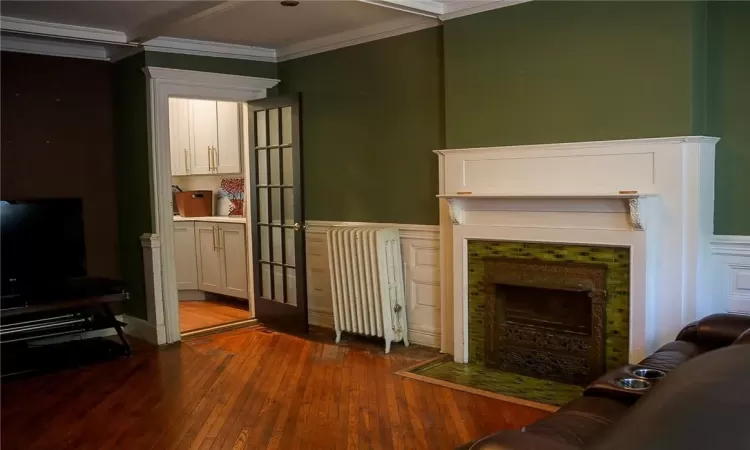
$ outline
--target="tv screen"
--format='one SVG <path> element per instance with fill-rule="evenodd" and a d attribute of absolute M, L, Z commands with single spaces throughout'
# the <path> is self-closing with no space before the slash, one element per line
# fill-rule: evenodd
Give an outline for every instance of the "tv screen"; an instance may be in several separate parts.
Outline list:
<path fill-rule="evenodd" d="M 0 247 L 3 296 L 32 288 L 37 284 L 44 284 L 64 278 L 86 276 L 86 268 L 82 203 L 81 199 L 42 199 L 38 200 L 0 200 Z"/>

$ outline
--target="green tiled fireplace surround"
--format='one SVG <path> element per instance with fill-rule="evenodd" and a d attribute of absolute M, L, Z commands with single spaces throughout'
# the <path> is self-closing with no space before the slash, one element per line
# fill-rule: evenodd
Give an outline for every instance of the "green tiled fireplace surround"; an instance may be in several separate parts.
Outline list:
<path fill-rule="evenodd" d="M 601 264 L 607 265 L 606 284 L 607 295 L 606 300 L 605 354 L 607 371 L 628 363 L 629 349 L 629 292 L 630 252 L 629 248 L 617 247 L 482 240 L 468 240 L 468 285 L 469 289 L 468 308 L 468 318 L 469 360 L 472 364 L 482 364 L 484 360 L 484 305 L 485 299 L 484 276 L 484 257 L 502 257 L 523 260 L 531 260 Z"/>

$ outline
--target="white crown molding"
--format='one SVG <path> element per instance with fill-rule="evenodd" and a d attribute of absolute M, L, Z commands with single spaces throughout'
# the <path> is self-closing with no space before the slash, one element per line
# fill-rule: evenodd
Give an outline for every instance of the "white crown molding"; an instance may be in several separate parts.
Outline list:
<path fill-rule="evenodd" d="M 239 90 L 258 89 L 269 89 L 277 85 L 281 80 L 275 79 L 217 73 L 175 69 L 148 66 L 142 69 L 145 74 L 151 79 L 159 81 L 164 81 L 195 85 L 200 85 Z"/>
<path fill-rule="evenodd" d="M 79 26 L 48 22 L 30 20 L 10 17 L 0 17 L 0 27 L 3 31 L 41 36 L 64 38 L 92 42 L 122 44 L 127 44 L 126 33 L 112 30 Z"/>
<path fill-rule="evenodd" d="M 378 24 L 314 39 L 284 47 L 277 51 L 277 61 L 281 62 L 315 54 L 386 38 L 421 30 L 441 25 L 439 20 L 425 17 L 410 17 L 408 18 L 389 21 Z"/>
<path fill-rule="evenodd" d="M 532 1 L 530 0 L 495 0 L 493 1 L 474 2 L 470 1 L 446 1 L 443 12 L 440 16 L 440 20 L 444 21 L 497 9 L 524 3 Z"/>
<path fill-rule="evenodd" d="M 96 45 L 72 42 L 65 42 L 50 40 L 43 40 L 32 38 L 17 36 L 3 36 L 0 40 L 0 49 L 4 51 L 52 56 L 108 61 L 109 59 L 107 49 L 100 45 Z"/>
<path fill-rule="evenodd" d="M 228 58 L 269 62 L 276 62 L 277 58 L 277 53 L 275 49 L 224 43 L 164 37 L 160 37 L 148 41 L 142 44 L 145 51 L 153 51 L 203 56 Z"/>

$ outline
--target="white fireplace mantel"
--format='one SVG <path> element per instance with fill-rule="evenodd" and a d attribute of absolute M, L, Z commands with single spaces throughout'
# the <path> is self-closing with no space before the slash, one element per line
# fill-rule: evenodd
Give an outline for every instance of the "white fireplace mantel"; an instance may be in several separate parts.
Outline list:
<path fill-rule="evenodd" d="M 473 203 L 472 200 L 495 200 L 542 199 L 546 200 L 563 199 L 608 200 L 618 200 L 626 202 L 631 226 L 633 230 L 645 230 L 645 220 L 643 212 L 643 199 L 657 196 L 657 194 L 641 193 L 629 192 L 631 193 L 601 194 L 561 193 L 539 194 L 482 194 L 464 193 L 438 194 L 438 198 L 445 199 L 452 222 L 456 225 L 463 224 L 464 210 Z"/>
<path fill-rule="evenodd" d="M 464 149 L 438 150 L 440 177 L 439 195 L 441 206 L 441 265 L 449 270 L 441 270 L 442 351 L 453 354 L 457 362 L 468 362 L 468 324 L 467 241 L 475 239 L 581 244 L 629 247 L 631 256 L 630 293 L 630 361 L 636 361 L 660 344 L 673 338 L 683 325 L 697 316 L 714 312 L 703 277 L 713 225 L 714 151 L 718 138 L 698 136 Z"/>

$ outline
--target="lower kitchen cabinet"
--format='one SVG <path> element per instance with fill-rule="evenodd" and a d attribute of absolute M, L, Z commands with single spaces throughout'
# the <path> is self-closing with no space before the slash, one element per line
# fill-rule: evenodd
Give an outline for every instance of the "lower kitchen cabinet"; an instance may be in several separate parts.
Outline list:
<path fill-rule="evenodd" d="M 174 222 L 174 233 L 176 278 L 178 290 L 199 290 L 198 281 L 196 247 L 195 226 L 195 222 Z"/>
<path fill-rule="evenodd" d="M 247 248 L 244 224 L 203 222 L 195 221 L 195 240 L 198 286 L 199 290 L 241 298 L 248 299 L 247 258 Z"/>
<path fill-rule="evenodd" d="M 224 295 L 243 298 L 248 298 L 248 285 L 247 252 L 245 226 L 240 224 L 221 223 L 218 228 L 220 247 L 220 260 L 222 276 L 222 287 Z"/>

